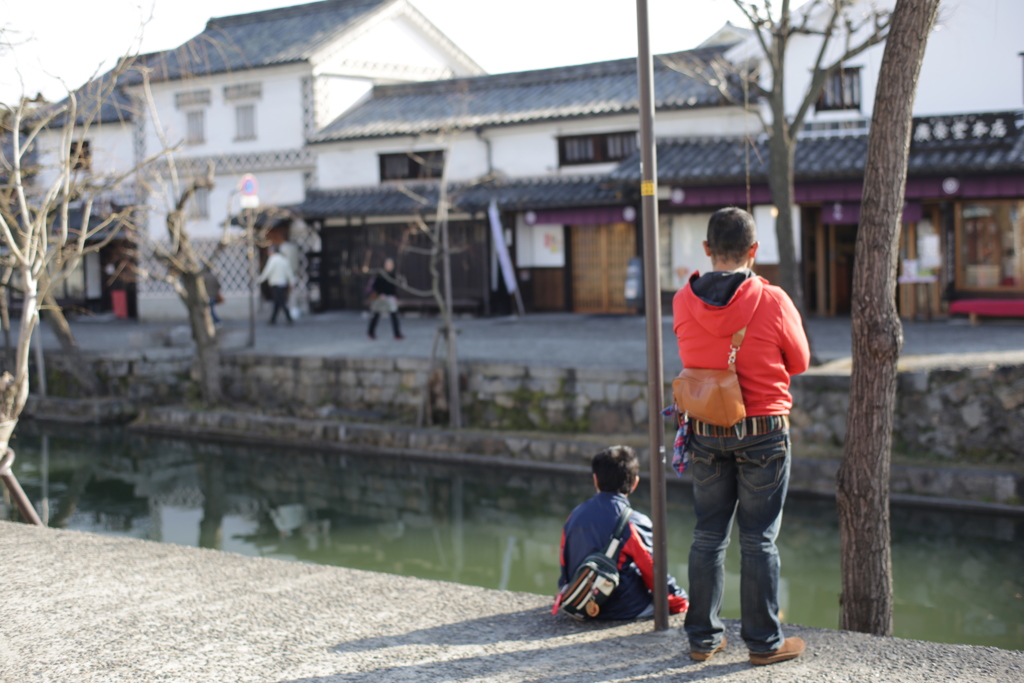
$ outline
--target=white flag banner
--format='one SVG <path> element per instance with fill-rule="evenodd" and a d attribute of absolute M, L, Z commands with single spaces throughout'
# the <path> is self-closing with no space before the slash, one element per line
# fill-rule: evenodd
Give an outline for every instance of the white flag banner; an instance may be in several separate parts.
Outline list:
<path fill-rule="evenodd" d="M 503 228 L 501 222 L 496 200 L 492 198 L 488 210 L 495 249 L 509 295 L 515 293 L 517 288 L 517 281 L 510 257 L 508 247 L 505 241 Z"/>

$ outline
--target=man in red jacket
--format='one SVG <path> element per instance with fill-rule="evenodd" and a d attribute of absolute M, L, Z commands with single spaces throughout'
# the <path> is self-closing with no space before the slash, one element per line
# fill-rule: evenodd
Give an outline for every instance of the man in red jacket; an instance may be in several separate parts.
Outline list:
<path fill-rule="evenodd" d="M 748 418 L 735 428 L 722 428 L 691 419 L 689 449 L 697 521 L 689 558 L 690 605 L 685 624 L 692 660 L 705 661 L 726 647 L 721 612 L 724 590 L 724 559 L 734 516 L 740 528 L 741 562 L 741 633 L 754 666 L 795 659 L 806 648 L 801 638 L 784 638 L 778 613 L 779 556 L 776 545 L 790 473 L 789 411 L 791 407 L 790 376 L 804 372 L 809 366 L 809 348 L 798 311 L 786 293 L 751 272 L 758 246 L 753 216 L 737 208 L 725 208 L 711 216 L 704 248 L 712 261 L 713 271 L 702 275 L 695 273 L 673 299 L 674 326 L 683 367 L 727 369 L 733 334 L 746 327 L 746 334 L 736 357 L 736 369 Z"/>

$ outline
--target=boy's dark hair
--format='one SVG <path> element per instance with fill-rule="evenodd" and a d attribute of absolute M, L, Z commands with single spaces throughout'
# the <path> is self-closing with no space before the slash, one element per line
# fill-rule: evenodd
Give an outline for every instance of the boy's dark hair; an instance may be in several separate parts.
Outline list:
<path fill-rule="evenodd" d="M 628 446 L 617 445 L 605 449 L 595 455 L 592 460 L 592 472 L 596 475 L 599 491 L 606 492 L 627 494 L 631 492 L 634 482 L 639 477 L 639 461 L 633 449 Z"/>
<path fill-rule="evenodd" d="M 707 233 L 707 243 L 713 258 L 734 262 L 745 260 L 750 249 L 756 242 L 756 225 L 752 216 L 747 212 L 735 207 L 727 207 L 717 211 L 710 217 Z"/>

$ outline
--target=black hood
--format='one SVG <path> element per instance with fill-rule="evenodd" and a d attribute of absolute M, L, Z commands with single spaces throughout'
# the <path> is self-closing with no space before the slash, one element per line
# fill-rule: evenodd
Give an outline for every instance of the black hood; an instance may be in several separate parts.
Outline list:
<path fill-rule="evenodd" d="M 731 301 L 737 290 L 746 280 L 755 276 L 751 269 L 743 269 L 738 271 L 715 271 L 706 273 L 691 281 L 690 285 L 693 292 L 697 297 L 707 304 L 720 307 L 726 305 Z"/>

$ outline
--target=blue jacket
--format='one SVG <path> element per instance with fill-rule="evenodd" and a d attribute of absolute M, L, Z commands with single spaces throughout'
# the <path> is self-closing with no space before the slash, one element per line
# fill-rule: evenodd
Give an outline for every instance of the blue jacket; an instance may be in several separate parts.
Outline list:
<path fill-rule="evenodd" d="M 620 580 L 619 586 L 602 606 L 598 619 L 631 619 L 637 617 L 652 604 L 653 571 L 652 548 L 652 524 L 649 518 L 634 510 L 622 537 L 624 542 L 620 547 L 618 561 Z M 576 570 L 590 553 L 604 551 L 624 507 L 629 505 L 627 496 L 617 493 L 599 492 L 590 499 L 578 506 L 570 515 L 563 528 L 560 558 L 561 562 L 560 590 L 571 580 Z M 688 603 L 685 591 L 669 575 L 668 579 L 669 607 L 672 614 L 687 611 Z"/>

